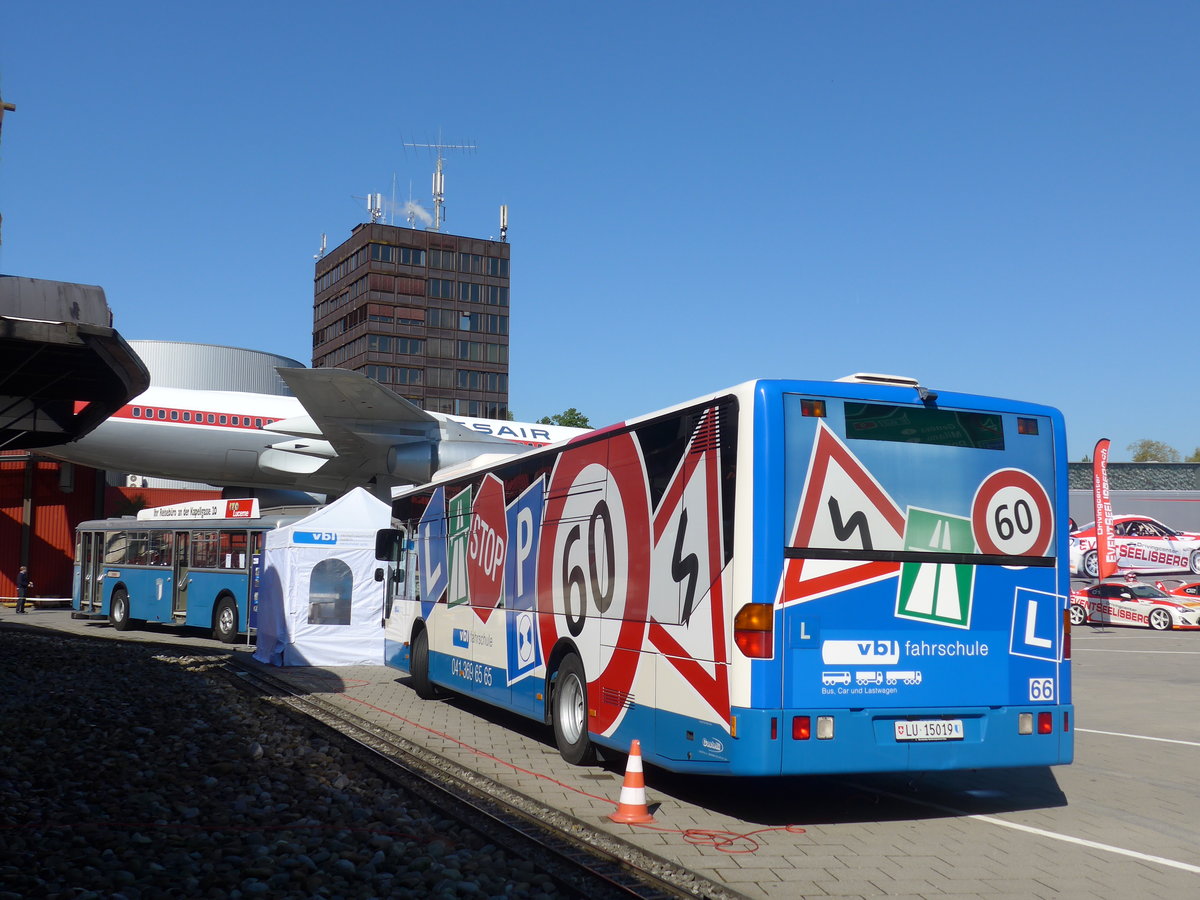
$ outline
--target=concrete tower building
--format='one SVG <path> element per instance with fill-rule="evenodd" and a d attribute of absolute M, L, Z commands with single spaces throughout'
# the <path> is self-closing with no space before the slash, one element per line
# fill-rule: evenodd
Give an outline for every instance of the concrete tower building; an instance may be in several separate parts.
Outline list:
<path fill-rule="evenodd" d="M 484 418 L 508 417 L 510 245 L 506 243 L 373 222 L 356 226 L 349 239 L 320 258 L 316 264 L 314 296 L 313 367 L 340 367 L 359 371 L 429 411 Z"/>

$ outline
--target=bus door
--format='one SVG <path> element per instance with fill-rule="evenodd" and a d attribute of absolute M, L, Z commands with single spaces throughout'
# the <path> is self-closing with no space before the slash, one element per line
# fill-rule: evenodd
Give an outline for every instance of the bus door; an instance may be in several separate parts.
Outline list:
<path fill-rule="evenodd" d="M 186 532 L 175 532 L 175 550 L 173 570 L 172 613 L 175 619 L 186 620 L 188 603 L 188 588 L 190 584 L 190 534 Z"/>
<path fill-rule="evenodd" d="M 97 613 L 101 611 L 103 600 L 104 554 L 104 535 L 99 532 L 84 532 L 79 535 L 78 562 L 80 574 L 79 596 L 80 600 L 79 607 L 81 612 Z"/>
<path fill-rule="evenodd" d="M 411 638 L 412 626 L 419 610 L 419 598 L 418 564 L 414 546 L 404 529 L 380 531 L 376 557 L 386 561 L 386 571 L 383 613 L 383 622 L 386 638 L 401 644 L 407 644 Z"/>

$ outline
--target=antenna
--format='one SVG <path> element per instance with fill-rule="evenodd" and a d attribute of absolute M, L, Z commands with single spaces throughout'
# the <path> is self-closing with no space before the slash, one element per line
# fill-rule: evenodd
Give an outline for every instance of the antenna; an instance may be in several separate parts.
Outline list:
<path fill-rule="evenodd" d="M 321 238 L 321 242 L 319 250 L 314 256 L 313 258 L 319 260 L 325 253 L 327 246 L 327 237 L 326 233 L 322 233 Z"/>
<path fill-rule="evenodd" d="M 506 242 L 508 226 L 508 208 L 507 204 L 502 204 L 500 207 L 500 238 L 501 242 Z"/>
<path fill-rule="evenodd" d="M 436 161 L 436 167 L 432 180 L 432 191 L 434 206 L 434 218 L 433 231 L 440 231 L 441 224 L 445 220 L 444 207 L 444 158 L 443 151 L 450 150 L 473 151 L 477 149 L 475 144 L 441 144 L 439 134 L 439 142 L 430 144 L 426 143 L 404 143 L 403 146 L 407 148 L 435 150 L 437 154 Z"/>
<path fill-rule="evenodd" d="M 371 224 L 375 224 L 381 219 L 383 214 L 382 203 L 382 193 L 367 194 L 367 208 Z"/>

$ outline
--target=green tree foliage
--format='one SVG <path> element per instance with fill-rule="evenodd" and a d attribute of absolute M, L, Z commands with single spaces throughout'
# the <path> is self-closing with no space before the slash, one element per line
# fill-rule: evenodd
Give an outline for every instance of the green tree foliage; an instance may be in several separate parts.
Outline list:
<path fill-rule="evenodd" d="M 1130 453 L 1133 462 L 1166 462 L 1170 463 L 1179 462 L 1181 458 L 1179 451 L 1162 442 L 1148 439 L 1141 439 L 1130 444 L 1127 449 Z"/>
<path fill-rule="evenodd" d="M 1184 460 L 1187 462 L 1191 462 L 1193 463 L 1200 462 L 1200 447 L 1198 447 Z"/>
<path fill-rule="evenodd" d="M 537 420 L 537 424 L 550 424 L 569 427 L 586 428 L 591 427 L 588 417 L 583 414 L 573 407 L 571 407 L 561 413 L 550 416 L 545 416 Z"/>

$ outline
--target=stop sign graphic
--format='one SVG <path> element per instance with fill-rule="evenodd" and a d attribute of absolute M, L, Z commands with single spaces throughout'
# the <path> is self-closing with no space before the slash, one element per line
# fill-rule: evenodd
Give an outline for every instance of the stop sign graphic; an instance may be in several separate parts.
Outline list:
<path fill-rule="evenodd" d="M 494 475 L 488 474 L 480 486 L 472 507 L 472 519 L 467 550 L 467 574 L 472 608 L 481 621 L 486 622 L 499 603 L 502 595 L 504 564 L 506 554 L 507 532 L 503 485 Z"/>

